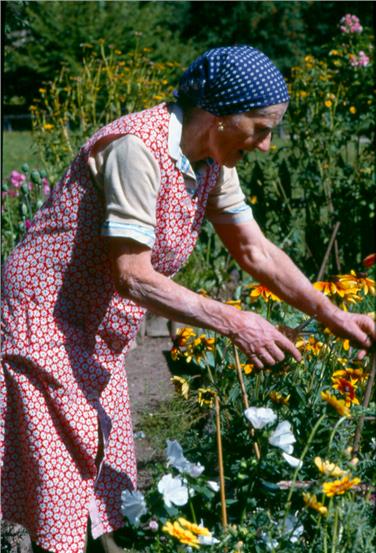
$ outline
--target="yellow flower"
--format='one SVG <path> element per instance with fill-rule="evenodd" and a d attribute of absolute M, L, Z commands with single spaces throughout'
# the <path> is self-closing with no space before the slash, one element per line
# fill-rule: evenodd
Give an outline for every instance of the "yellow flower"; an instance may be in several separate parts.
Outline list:
<path fill-rule="evenodd" d="M 201 334 L 199 337 L 195 338 L 192 342 L 188 344 L 187 349 L 184 353 L 187 362 L 191 362 L 193 358 L 198 364 L 204 356 L 206 351 L 213 351 L 215 343 L 215 338 L 208 338 L 205 334 Z"/>
<path fill-rule="evenodd" d="M 190 546 L 199 549 L 199 542 L 197 537 L 190 531 L 185 529 L 176 521 L 172 524 L 169 520 L 162 528 L 163 531 L 167 533 L 171 536 L 179 540 L 179 542 Z"/>
<path fill-rule="evenodd" d="M 242 364 L 241 366 L 245 374 L 251 374 L 254 368 L 254 364 L 246 363 L 248 364 Z"/>
<path fill-rule="evenodd" d="M 353 275 L 341 275 L 334 277 L 329 281 L 318 281 L 313 284 L 314 288 L 321 291 L 325 295 L 337 295 L 347 301 L 351 303 L 361 300 L 361 297 L 357 295 L 358 289 L 358 283 L 356 279 Z"/>
<path fill-rule="evenodd" d="M 302 98 L 304 98 L 308 96 L 308 92 L 307 92 L 303 90 L 302 90 L 298 92 L 298 95 Z"/>
<path fill-rule="evenodd" d="M 330 100 L 326 100 L 324 103 L 324 105 L 328 108 L 332 107 L 332 101 Z"/>
<path fill-rule="evenodd" d="M 349 111 L 351 114 L 355 114 L 357 110 L 356 109 L 354 106 L 350 106 Z"/>
<path fill-rule="evenodd" d="M 210 407 L 212 407 L 214 402 L 215 395 L 216 395 L 215 391 L 208 388 L 199 388 L 198 391 L 198 400 L 197 400 L 200 406 L 202 406 L 206 405 Z"/>
<path fill-rule="evenodd" d="M 253 288 L 250 294 L 251 299 L 252 298 L 257 298 L 261 296 L 266 302 L 269 302 L 269 300 L 279 302 L 281 301 L 279 297 L 274 294 L 266 287 L 260 284 L 254 284 L 249 287 Z"/>
<path fill-rule="evenodd" d="M 251 204 L 252 205 L 256 205 L 258 201 L 258 199 L 256 195 L 253 195 L 249 197 L 249 201 Z"/>
<path fill-rule="evenodd" d="M 37 110 L 37 107 L 35 105 L 31 105 L 29 109 L 33 112 Z"/>
<path fill-rule="evenodd" d="M 334 49 L 330 51 L 329 54 L 331 56 L 341 56 L 342 54 L 337 50 Z"/>
<path fill-rule="evenodd" d="M 359 484 L 362 481 L 358 478 L 354 478 L 351 480 L 349 476 L 345 476 L 340 480 L 336 480 L 332 482 L 327 482 L 323 483 L 322 488 L 323 493 L 329 497 L 333 497 L 335 495 L 343 495 L 346 491 Z"/>
<path fill-rule="evenodd" d="M 52 130 L 54 127 L 54 125 L 46 123 L 43 126 L 43 128 L 47 131 Z"/>
<path fill-rule="evenodd" d="M 188 327 L 184 327 L 182 328 L 178 328 L 177 331 L 175 340 L 175 344 L 179 347 L 183 347 L 187 344 L 188 340 L 196 335 L 195 330 L 194 332 L 193 328 Z"/>
<path fill-rule="evenodd" d="M 323 343 L 323 342 L 316 340 L 315 336 L 310 336 L 308 340 L 304 340 L 303 338 L 298 339 L 298 340 L 295 345 L 299 350 L 303 350 L 306 353 L 313 355 L 319 355 L 322 350 L 326 347 Z"/>
<path fill-rule="evenodd" d="M 42 94 L 45 94 L 46 93 L 46 89 L 44 88 L 39 88 L 39 92 Z"/>
<path fill-rule="evenodd" d="M 192 523 L 181 517 L 177 519 L 179 520 L 177 521 L 181 524 L 180 525 L 196 535 L 211 536 L 211 533 L 207 528 L 199 526 L 196 524 Z"/>
<path fill-rule="evenodd" d="M 307 493 L 303 493 L 303 499 L 306 506 L 313 509 L 317 511 L 322 515 L 327 515 L 328 511 L 327 507 L 326 507 L 321 503 L 317 501 L 316 495 L 311 494 Z"/>
<path fill-rule="evenodd" d="M 314 61 L 314 57 L 311 55 L 307 55 L 304 57 L 304 61 L 307 63 L 313 63 Z"/>
<path fill-rule="evenodd" d="M 324 474 L 329 476 L 336 477 L 340 477 L 345 475 L 347 471 L 345 471 L 338 466 L 331 462 L 326 460 L 324 461 L 319 457 L 318 456 L 314 458 L 314 462 L 319 471 Z"/>
<path fill-rule="evenodd" d="M 234 307 L 239 310 L 241 310 L 241 300 L 229 300 L 225 302 L 228 305 L 230 305 Z"/>
<path fill-rule="evenodd" d="M 334 395 L 333 395 L 328 392 L 324 391 L 320 393 L 323 400 L 324 400 L 335 409 L 340 416 L 343 416 L 350 417 L 350 410 L 345 401 L 337 399 Z"/>
<path fill-rule="evenodd" d="M 273 391 L 269 393 L 269 396 L 272 401 L 277 404 L 281 404 L 286 405 L 289 403 L 290 395 L 290 394 L 287 396 L 285 396 L 280 393 L 276 391 Z"/>
<path fill-rule="evenodd" d="M 115 49 L 114 52 L 116 55 L 121 55 L 122 53 L 123 52 L 117 49 Z"/>
<path fill-rule="evenodd" d="M 188 399 L 189 391 L 189 385 L 188 381 L 184 378 L 179 376 L 173 376 L 170 381 L 174 384 L 176 392 L 181 395 L 186 399 Z"/>

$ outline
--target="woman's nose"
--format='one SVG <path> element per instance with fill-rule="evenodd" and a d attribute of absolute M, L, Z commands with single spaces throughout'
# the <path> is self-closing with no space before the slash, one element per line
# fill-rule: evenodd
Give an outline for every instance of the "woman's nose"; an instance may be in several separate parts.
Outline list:
<path fill-rule="evenodd" d="M 262 152 L 266 152 L 265 153 L 269 151 L 271 144 L 271 134 L 268 134 L 264 139 L 257 144 L 256 148 Z"/>

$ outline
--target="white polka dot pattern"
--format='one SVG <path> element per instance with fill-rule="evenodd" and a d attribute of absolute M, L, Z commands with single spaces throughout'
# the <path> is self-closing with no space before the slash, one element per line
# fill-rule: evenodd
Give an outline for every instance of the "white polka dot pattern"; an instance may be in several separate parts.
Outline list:
<path fill-rule="evenodd" d="M 253 109 L 281 103 L 288 102 L 289 98 L 286 84 L 282 75 L 268 57 L 257 49 L 244 45 L 211 49 L 200 56 L 191 64 L 181 78 L 175 96 L 183 102 L 199 107 L 216 115 L 221 115 L 241 113 Z"/>
<path fill-rule="evenodd" d="M 220 167 L 214 163 L 196 197 L 191 198 L 186 190 L 183 177 L 168 154 L 168 136 L 169 114 L 165 103 L 152 109 L 123 117 L 97 132 L 82 149 L 45 205 L 38 211 L 27 234 L 8 259 L 3 272 L 3 361 L 6 393 L 4 463 L 2 478 L 2 506 L 4 518 L 23 524 L 41 547 L 53 552 L 79 553 L 83 550 L 89 503 L 99 516 L 92 519 L 94 537 L 121 527 L 120 497 L 122 490 L 136 487 L 136 464 L 124 358 L 136 334 L 145 310 L 119 296 L 113 286 L 106 242 L 99 234 L 104 215 L 104 202 L 93 187 L 87 163 L 90 150 L 104 136 L 134 134 L 143 140 L 160 164 L 161 184 L 157 205 L 156 241 L 152 253 L 152 263 L 156 270 L 168 276 L 174 274 L 186 260 L 194 247 L 204 215 L 208 192 L 217 183 Z M 104 462 L 98 476 L 95 462 L 98 444 L 98 417 L 107 440 Z"/>

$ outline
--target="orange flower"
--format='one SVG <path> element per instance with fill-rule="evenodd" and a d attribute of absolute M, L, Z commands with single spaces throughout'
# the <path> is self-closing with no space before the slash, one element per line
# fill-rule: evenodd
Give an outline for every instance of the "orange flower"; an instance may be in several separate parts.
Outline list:
<path fill-rule="evenodd" d="M 341 394 L 345 396 L 345 402 L 348 407 L 352 404 L 359 404 L 359 400 L 356 398 L 355 391 L 356 385 L 356 381 L 347 379 L 339 376 L 335 377 L 332 377 L 333 388 L 338 390 Z"/>
<path fill-rule="evenodd" d="M 324 391 L 320 393 L 323 400 L 324 400 L 335 409 L 340 416 L 343 416 L 350 417 L 350 410 L 345 401 L 343 400 L 338 399 L 333 395 L 328 392 Z"/>
<path fill-rule="evenodd" d="M 260 284 L 255 284 L 251 285 L 252 290 L 250 294 L 250 297 L 254 299 L 260 297 L 260 296 L 267 302 L 271 301 L 280 302 L 281 300 L 266 287 Z"/>
<path fill-rule="evenodd" d="M 332 380 L 339 378 L 339 377 L 348 378 L 355 384 L 358 382 L 364 383 L 368 378 L 368 374 L 364 372 L 362 368 L 355 368 L 347 367 L 349 368 L 342 369 L 335 371 L 332 375 Z"/>
<path fill-rule="evenodd" d="M 362 481 L 358 478 L 354 478 L 351 480 L 349 476 L 345 476 L 340 480 L 336 480 L 332 482 L 327 482 L 323 483 L 322 488 L 323 493 L 329 497 L 333 497 L 335 495 L 343 495 L 346 491 L 359 484 Z"/>
<path fill-rule="evenodd" d="M 375 295 L 375 288 L 376 284 L 374 280 L 368 278 L 366 273 L 356 272 L 352 270 L 350 274 L 338 275 L 337 277 L 339 286 L 346 290 L 350 289 L 351 290 L 357 289 L 363 291 L 366 296 L 369 292 L 371 295 Z"/>

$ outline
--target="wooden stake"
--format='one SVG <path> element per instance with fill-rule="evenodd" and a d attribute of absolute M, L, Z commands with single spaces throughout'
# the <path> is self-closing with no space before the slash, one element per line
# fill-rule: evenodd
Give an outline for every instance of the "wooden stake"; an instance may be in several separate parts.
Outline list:
<path fill-rule="evenodd" d="M 326 268 L 329 257 L 338 231 L 340 226 L 340 222 L 337 222 L 334 228 L 326 251 L 323 260 L 316 280 L 319 281 L 323 278 Z"/>
<path fill-rule="evenodd" d="M 241 390 L 244 409 L 249 409 L 249 403 L 245 386 L 243 376 L 243 374 L 240 362 L 238 350 L 234 344 L 234 352 L 237 375 Z M 257 442 L 254 440 L 253 445 L 254 449 L 257 460 L 260 460 L 261 456 L 259 447 Z M 255 434 L 254 428 L 251 425 L 250 433 L 253 438 Z"/>
<path fill-rule="evenodd" d="M 374 351 L 371 355 L 371 369 L 367 384 L 363 402 L 362 407 L 367 408 L 368 407 L 375 379 L 376 369 L 376 354 Z M 364 422 L 365 417 L 363 414 L 359 419 L 354 437 L 353 452 L 355 455 L 358 451 Z"/>
<path fill-rule="evenodd" d="M 220 416 L 220 400 L 217 394 L 215 396 L 216 427 L 217 444 L 218 456 L 219 469 L 220 485 L 221 509 L 222 519 L 222 523 L 224 530 L 228 524 L 227 517 L 227 513 L 225 491 L 224 467 L 223 462 L 223 454 L 221 433 Z"/>

